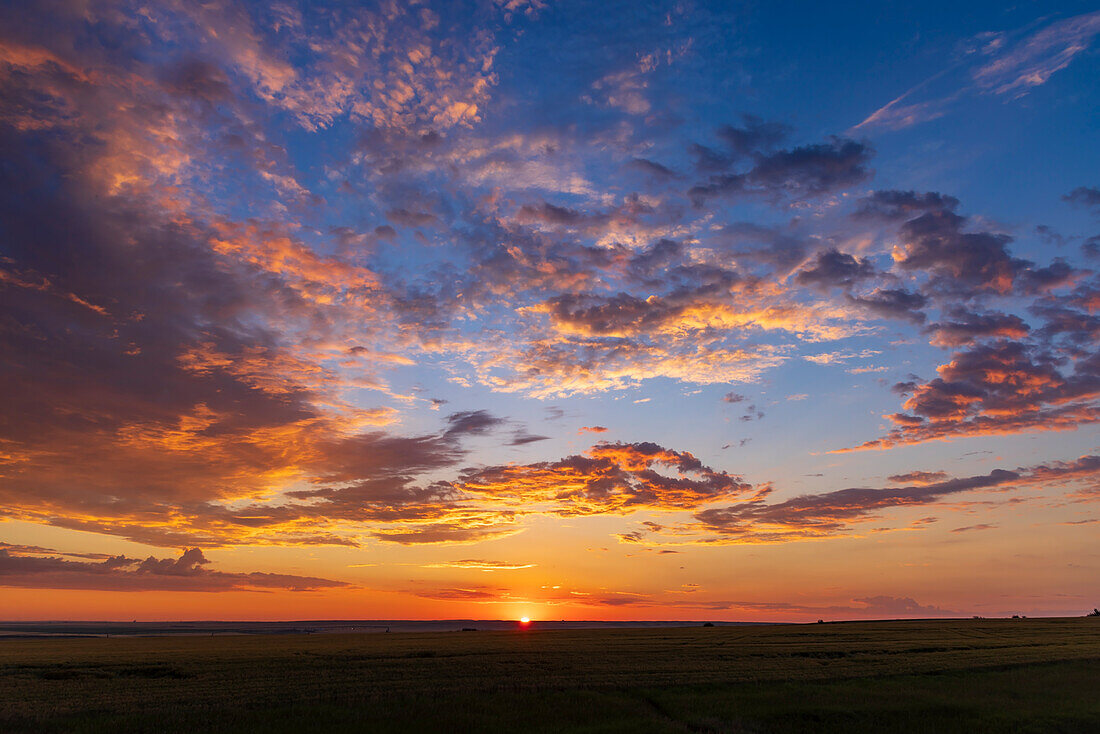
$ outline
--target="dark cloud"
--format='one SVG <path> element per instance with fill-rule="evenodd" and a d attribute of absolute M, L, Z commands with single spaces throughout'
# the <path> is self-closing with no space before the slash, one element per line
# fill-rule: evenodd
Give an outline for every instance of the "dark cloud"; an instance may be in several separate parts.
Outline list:
<path fill-rule="evenodd" d="M 929 299 L 924 295 L 900 289 L 880 288 L 868 294 L 860 295 L 845 294 L 846 299 L 853 304 L 863 308 L 878 317 L 893 319 L 902 319 L 917 323 L 923 323 L 926 317 L 925 313 L 921 310 L 928 305 Z"/>
<path fill-rule="evenodd" d="M 605 297 L 588 294 L 565 294 L 555 297 L 548 303 L 551 317 L 554 321 L 572 328 L 582 328 L 585 332 L 600 335 L 626 334 L 649 331 L 676 317 L 679 311 L 676 305 L 666 303 L 658 299 L 643 299 L 624 292 L 610 297 Z"/>
<path fill-rule="evenodd" d="M 1047 298 L 1038 301 L 1028 310 L 1043 321 L 1043 325 L 1037 330 L 1035 335 L 1046 343 L 1074 358 L 1087 358 L 1100 340 L 1100 317 L 1094 314 L 1090 302 L 1095 297 L 1089 288 L 1084 288 L 1067 297 Z"/>
<path fill-rule="evenodd" d="M 716 136 L 731 152 L 739 156 L 746 156 L 773 149 L 793 132 L 787 125 L 773 121 L 767 121 L 750 114 L 743 114 L 741 126 L 725 125 L 717 129 Z"/>
<path fill-rule="evenodd" d="M 996 312 L 986 313 L 976 313 L 957 307 L 946 311 L 945 316 L 949 319 L 932 324 L 927 327 L 933 344 L 946 347 L 957 347 L 971 344 L 980 339 L 998 338 L 1021 339 L 1027 336 L 1031 327 L 1016 315 Z"/>
<path fill-rule="evenodd" d="M 1036 225 L 1035 230 L 1036 234 L 1047 244 L 1057 247 L 1063 247 L 1068 243 L 1068 238 L 1064 237 L 1053 228 L 1047 225 Z"/>
<path fill-rule="evenodd" d="M 842 535 L 853 531 L 853 526 L 878 518 L 888 509 L 931 505 L 946 497 L 968 492 L 1067 482 L 1093 481 L 1100 472 L 1100 457 L 1088 455 L 1071 462 L 1044 464 L 1020 468 L 1014 471 L 996 469 L 987 474 L 964 478 L 944 479 L 941 472 L 915 472 L 890 479 L 912 482 L 898 488 L 849 488 L 812 495 L 804 495 L 780 502 L 768 502 L 770 489 L 766 487 L 744 502 L 729 507 L 704 509 L 695 513 L 695 518 L 706 532 L 737 542 L 780 542 L 788 540 Z"/>
<path fill-rule="evenodd" d="M 802 285 L 827 289 L 837 287 L 849 287 L 864 279 L 875 276 L 875 268 L 868 259 L 863 259 L 832 249 L 818 254 L 814 261 L 795 274 L 795 281 Z"/>
<path fill-rule="evenodd" d="M 693 142 L 689 147 L 689 152 L 695 159 L 695 168 L 701 172 L 722 171 L 752 156 L 758 156 L 771 151 L 789 135 L 791 131 L 786 125 L 773 121 L 765 121 L 755 115 L 742 115 L 741 125 L 724 125 L 716 130 L 717 146 L 712 147 Z"/>
<path fill-rule="evenodd" d="M 518 446 L 541 441 L 548 440 L 548 436 L 537 435 L 528 433 L 525 431 L 517 431 L 507 445 Z"/>
<path fill-rule="evenodd" d="M 1092 208 L 1100 208 L 1100 189 L 1092 187 L 1081 186 L 1062 197 L 1065 201 L 1078 206 Z"/>
<path fill-rule="evenodd" d="M 1023 272 L 1018 285 L 1021 292 L 1028 294 L 1037 294 L 1047 292 L 1057 288 L 1071 285 L 1085 273 L 1072 266 L 1063 259 L 1057 258 L 1050 265 L 1042 267 L 1032 266 Z"/>
<path fill-rule="evenodd" d="M 393 175 L 416 166 L 422 161 L 442 151 L 444 139 L 440 133 L 434 130 L 429 130 L 419 133 L 411 133 L 398 127 L 382 126 L 365 129 L 359 136 L 358 149 L 378 172 Z"/>
<path fill-rule="evenodd" d="M 963 616 L 958 612 L 932 605 L 922 605 L 912 598 L 880 595 L 852 599 L 850 605 L 837 605 L 811 604 L 777 601 L 728 600 L 721 599 L 713 600 L 700 599 L 674 600 L 652 595 L 623 592 L 617 592 L 613 594 L 581 597 L 580 603 L 602 606 L 673 607 L 722 611 L 735 610 L 742 615 L 763 614 L 784 615 L 789 619 L 809 618 L 848 619 L 900 619 Z"/>
<path fill-rule="evenodd" d="M 661 239 L 632 254 L 629 261 L 629 271 L 633 279 L 643 283 L 660 283 L 667 276 L 667 272 L 673 265 L 681 265 L 685 249 L 683 245 L 677 241 L 666 239 Z"/>
<path fill-rule="evenodd" d="M 948 475 L 942 471 L 918 471 L 920 470 L 900 474 L 892 475 L 888 478 L 892 483 L 907 484 L 930 484 L 940 482 L 947 479 Z"/>
<path fill-rule="evenodd" d="M 878 190 L 861 200 L 854 214 L 858 218 L 878 218 L 898 221 L 907 220 L 928 212 L 953 212 L 959 205 L 959 200 L 954 197 L 934 192 L 918 193 L 914 191 Z"/>
<path fill-rule="evenodd" d="M 163 75 L 165 85 L 174 93 L 186 95 L 210 104 L 215 104 L 232 96 L 228 76 L 224 70 L 215 64 L 196 58 L 190 58 L 169 66 Z"/>
<path fill-rule="evenodd" d="M 753 166 L 744 172 L 712 175 L 707 183 L 694 186 L 687 193 L 697 206 L 701 206 L 711 197 L 758 194 L 770 197 L 779 196 L 810 198 L 821 196 L 850 187 L 866 179 L 870 174 L 868 167 L 872 152 L 865 143 L 834 137 L 830 142 L 799 147 L 756 156 Z"/>
<path fill-rule="evenodd" d="M 998 526 L 990 524 L 983 524 L 974 525 L 955 528 L 950 531 L 953 533 L 958 533 L 980 531 L 994 529 Z"/>
<path fill-rule="evenodd" d="M 871 174 L 867 167 L 872 154 L 869 146 L 865 143 L 834 137 L 827 143 L 804 146 L 774 153 L 759 159 L 748 175 L 751 185 L 771 191 L 781 191 L 793 196 L 819 196 L 852 186 L 866 179 Z"/>
<path fill-rule="evenodd" d="M 151 557 L 141 560 L 118 556 L 108 557 L 101 561 L 71 561 L 60 556 L 27 555 L 15 551 L 10 547 L 0 549 L 0 586 L 31 588 L 121 591 L 180 591 L 203 592 L 286 590 L 293 591 L 310 591 L 351 586 L 343 582 L 313 577 L 256 572 L 236 573 L 217 571 L 206 568 L 209 563 L 199 548 L 186 549 L 178 559 Z"/>
<path fill-rule="evenodd" d="M 949 211 L 938 210 L 925 213 L 904 223 L 898 230 L 902 245 L 897 265 L 903 270 L 927 272 L 933 276 L 935 285 L 949 292 L 970 294 L 987 290 L 1002 294 L 1010 292 L 1018 275 L 1030 267 L 1028 261 L 1013 257 L 1008 253 L 1008 245 L 1013 239 L 1007 235 L 989 232 L 965 232 L 968 222 L 966 218 Z"/>
<path fill-rule="evenodd" d="M 565 415 L 565 411 L 559 407 L 555 406 L 549 406 L 544 409 L 546 413 L 546 420 L 551 421 L 556 421 L 562 419 Z"/>
<path fill-rule="evenodd" d="M 445 418 L 448 426 L 444 435 L 450 437 L 465 435 L 483 435 L 504 423 L 503 419 L 498 418 L 484 410 L 455 412 Z"/>
<path fill-rule="evenodd" d="M 666 225 L 679 219 L 680 215 L 677 208 L 660 204 L 653 205 L 644 197 L 635 193 L 624 196 L 618 203 L 605 208 L 583 210 L 553 204 L 545 201 L 535 204 L 525 204 L 517 210 L 514 221 L 523 225 L 537 225 L 536 229 L 575 231 L 589 236 L 598 237 L 603 234 L 633 228 L 644 228 L 648 225 L 657 226 Z"/>
<path fill-rule="evenodd" d="M 730 156 L 713 148 L 697 143 L 693 143 L 688 148 L 689 152 L 694 159 L 694 163 L 696 170 L 702 173 L 706 173 L 723 170 L 730 166 L 733 162 Z"/>
<path fill-rule="evenodd" d="M 746 412 L 738 419 L 742 422 L 749 422 L 762 419 L 765 415 L 763 411 L 758 409 L 755 404 L 751 404 L 746 407 Z M 742 446 L 745 444 L 742 441 Z"/>
<path fill-rule="evenodd" d="M 401 208 L 390 210 L 386 212 L 386 217 L 395 224 L 402 225 L 408 227 L 421 227 L 432 224 L 438 221 L 437 216 L 429 212 L 417 211 L 410 211 L 406 209 Z"/>
<path fill-rule="evenodd" d="M 742 504 L 724 508 L 712 508 L 696 512 L 695 517 L 708 532 L 749 542 L 767 542 L 841 534 L 848 531 L 850 525 L 872 519 L 888 508 L 925 505 L 938 501 L 941 497 L 958 493 L 1004 486 L 1020 479 L 1022 474 L 998 469 L 986 475 L 894 488 L 850 488 L 814 495 L 804 495 L 780 502 L 769 503 L 764 493 Z"/>
<path fill-rule="evenodd" d="M 633 158 L 626 165 L 647 175 L 659 180 L 664 180 L 676 178 L 676 173 L 669 168 L 661 164 L 651 160 L 643 158 Z"/>
<path fill-rule="evenodd" d="M 578 211 L 544 202 L 537 206 L 525 205 L 519 210 L 518 219 L 522 222 L 539 222 L 557 225 L 571 226 L 579 224 L 587 220 L 588 216 Z"/>
<path fill-rule="evenodd" d="M 866 612 L 897 617 L 958 616 L 958 613 L 932 605 L 922 605 L 909 597 L 895 597 L 883 595 L 869 597 L 857 598 L 852 601 L 866 605 Z"/>
<path fill-rule="evenodd" d="M 991 344 L 981 344 L 953 354 L 951 362 L 938 368 L 939 377 L 927 382 L 914 381 L 896 384 L 896 390 L 910 396 L 904 404 L 905 412 L 889 416 L 898 426 L 887 437 L 863 444 L 860 448 L 877 448 L 944 438 L 959 435 L 995 435 L 1030 430 L 1066 430 L 1100 420 L 1100 411 L 1094 403 L 1100 391 L 1100 361 L 1093 355 L 1073 363 L 1070 370 L 1063 367 L 1061 360 L 1042 348 L 1015 341 L 1002 340 Z"/>

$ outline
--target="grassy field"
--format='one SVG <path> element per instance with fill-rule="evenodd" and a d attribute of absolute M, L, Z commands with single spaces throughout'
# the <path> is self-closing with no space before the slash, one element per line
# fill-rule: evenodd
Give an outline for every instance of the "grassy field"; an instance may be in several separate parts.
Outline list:
<path fill-rule="evenodd" d="M 0 732 L 403 732 L 407 731 L 628 732 L 1100 732 L 1100 619 L 877 622 L 755 627 L 380 634 L 0 640 Z"/>

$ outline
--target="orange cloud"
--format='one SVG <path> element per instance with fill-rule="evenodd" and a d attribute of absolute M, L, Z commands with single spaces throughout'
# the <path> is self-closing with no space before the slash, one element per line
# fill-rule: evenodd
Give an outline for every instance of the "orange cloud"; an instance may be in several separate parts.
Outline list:
<path fill-rule="evenodd" d="M 601 443 L 591 448 L 585 456 L 572 456 L 555 462 L 499 466 L 465 472 L 452 486 L 464 493 L 489 501 L 534 508 L 562 516 L 631 512 L 641 510 L 671 511 L 682 510 L 745 493 L 750 487 L 737 477 L 705 467 L 691 453 L 671 451 L 650 443 L 631 444 Z M 657 472 L 657 468 L 675 469 L 677 477 L 670 477 Z"/>

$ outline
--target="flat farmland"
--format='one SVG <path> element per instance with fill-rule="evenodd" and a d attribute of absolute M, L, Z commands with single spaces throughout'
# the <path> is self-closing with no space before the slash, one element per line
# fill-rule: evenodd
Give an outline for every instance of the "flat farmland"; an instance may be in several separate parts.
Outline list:
<path fill-rule="evenodd" d="M 1100 732 L 1100 619 L 1064 619 L 865 622 L 802 625 L 650 629 L 538 630 L 424 633 L 0 639 L 0 732 L 402 732 L 406 731 L 685 732 L 899 731 L 904 732 Z"/>

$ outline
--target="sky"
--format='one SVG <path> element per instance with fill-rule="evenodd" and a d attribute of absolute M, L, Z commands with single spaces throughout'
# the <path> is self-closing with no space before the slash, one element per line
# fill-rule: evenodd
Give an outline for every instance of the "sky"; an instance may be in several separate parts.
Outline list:
<path fill-rule="evenodd" d="M 0 619 L 714 619 L 743 621 L 1082 614 L 1100 602 L 1100 14 L 1092 3 L 554 2 L 550 0 L 332 3 L 156 0 L 46 0 L 0 6 Z"/>

